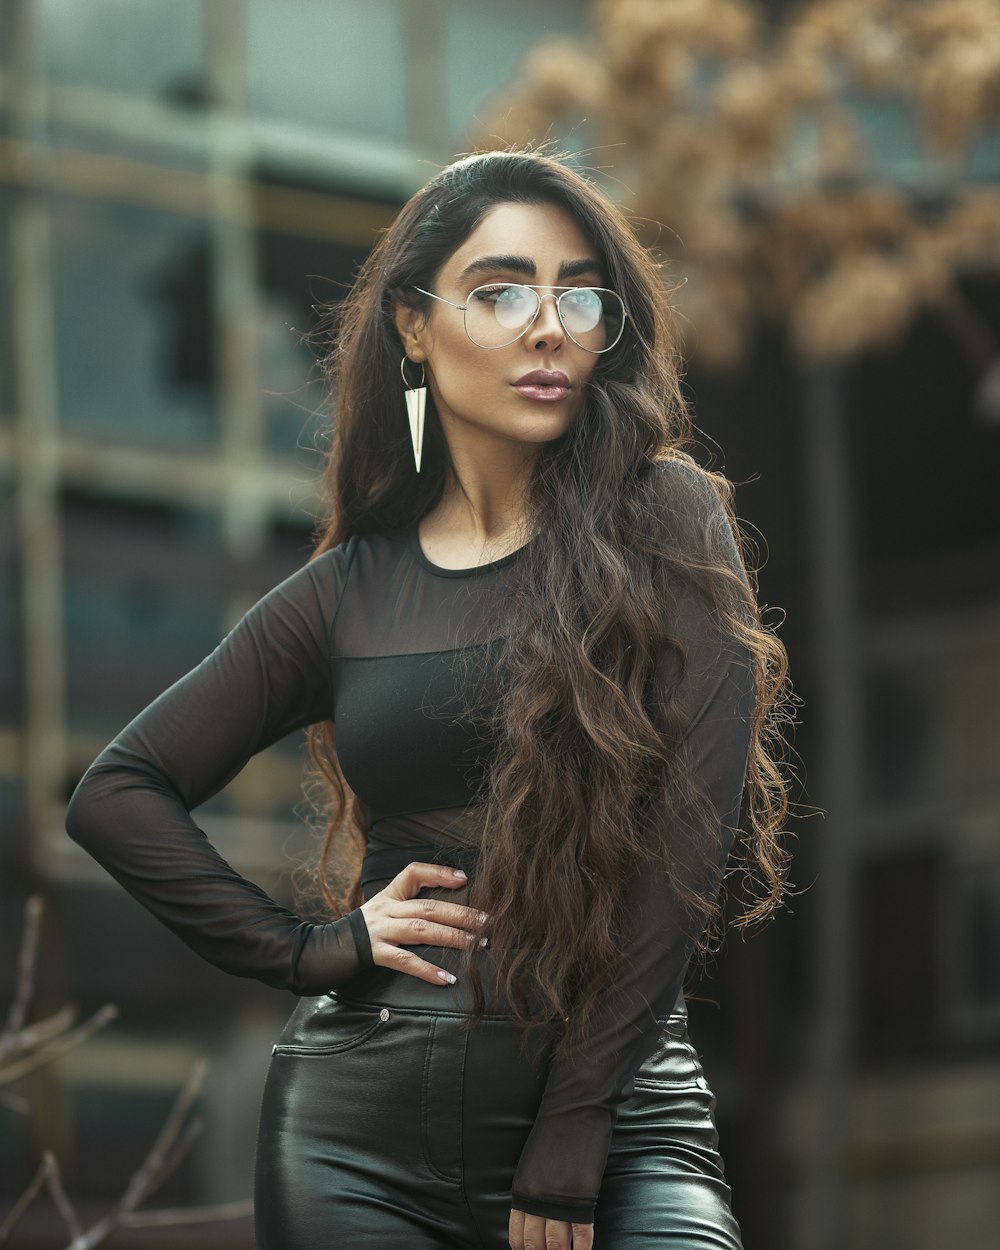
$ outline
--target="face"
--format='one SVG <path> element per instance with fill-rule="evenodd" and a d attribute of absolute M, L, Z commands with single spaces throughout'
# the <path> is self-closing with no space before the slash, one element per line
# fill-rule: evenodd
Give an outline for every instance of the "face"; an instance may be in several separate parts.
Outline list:
<path fill-rule="evenodd" d="M 443 266 L 429 290 L 454 304 L 465 304 L 473 289 L 493 282 L 514 282 L 535 286 L 543 297 L 536 320 L 522 336 L 504 347 L 489 349 L 474 344 L 467 335 L 462 311 L 433 299 L 423 313 L 399 307 L 396 322 L 410 359 L 422 363 L 446 436 L 454 450 L 456 438 L 487 447 L 498 440 L 540 445 L 564 435 L 581 410 L 585 388 L 599 358 L 570 339 L 560 322 L 554 301 L 545 287 L 602 286 L 605 280 L 593 246 L 567 211 L 550 204 L 529 205 L 509 203 L 495 206 Z"/>

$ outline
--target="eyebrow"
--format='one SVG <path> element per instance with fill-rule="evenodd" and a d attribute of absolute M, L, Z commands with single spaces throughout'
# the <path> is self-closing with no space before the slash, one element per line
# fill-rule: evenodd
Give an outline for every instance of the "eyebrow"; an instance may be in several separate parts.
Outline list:
<path fill-rule="evenodd" d="M 506 254 L 480 257 L 470 263 L 462 272 L 460 280 L 478 273 L 502 271 L 514 272 L 529 277 L 535 277 L 537 272 L 535 262 L 529 257 Z M 557 277 L 561 279 L 575 277 L 590 273 L 599 275 L 603 272 L 597 261 L 591 258 L 564 261 L 560 266 Z"/>

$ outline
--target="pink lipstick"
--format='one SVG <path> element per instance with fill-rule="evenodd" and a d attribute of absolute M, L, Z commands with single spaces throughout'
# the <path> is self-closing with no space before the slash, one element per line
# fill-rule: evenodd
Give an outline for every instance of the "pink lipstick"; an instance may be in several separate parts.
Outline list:
<path fill-rule="evenodd" d="M 570 393 L 571 385 L 568 376 L 560 371 L 539 370 L 528 372 L 512 384 L 513 388 L 526 398 L 551 402 L 563 399 Z"/>

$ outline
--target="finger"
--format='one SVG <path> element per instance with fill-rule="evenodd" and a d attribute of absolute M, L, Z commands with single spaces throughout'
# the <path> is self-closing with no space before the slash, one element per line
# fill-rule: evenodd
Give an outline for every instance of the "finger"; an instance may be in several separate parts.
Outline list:
<path fill-rule="evenodd" d="M 477 932 L 490 918 L 488 914 L 466 906 L 432 898 L 401 899 L 392 907 L 392 915 L 396 918 L 418 917 L 465 929 L 471 932 Z"/>
<path fill-rule="evenodd" d="M 386 892 L 401 899 L 412 899 L 422 888 L 443 886 L 450 888 L 456 888 L 467 884 L 467 877 L 463 870 L 440 865 L 414 861 L 408 865 L 386 886 Z"/>
<path fill-rule="evenodd" d="M 571 1250 L 570 1235 L 571 1225 L 567 1222 L 548 1220 L 544 1217 L 526 1214 L 524 1222 L 523 1237 L 525 1250 Z"/>
<path fill-rule="evenodd" d="M 372 958 L 376 965 L 390 968 L 438 985 L 450 985 L 455 983 L 457 979 L 455 975 L 421 958 L 411 951 L 383 942 L 372 943 Z"/>
<path fill-rule="evenodd" d="M 572 1250 L 593 1250 L 594 1240 L 594 1224 L 572 1223 Z"/>
<path fill-rule="evenodd" d="M 510 1213 L 508 1228 L 508 1238 L 510 1247 L 514 1250 L 524 1250 L 524 1238 L 523 1233 L 525 1214 L 513 1208 Z"/>
<path fill-rule="evenodd" d="M 380 927 L 379 938 L 391 944 L 402 945 L 429 945 L 462 948 L 474 944 L 478 939 L 476 934 L 450 925 L 431 922 L 422 918 L 409 918 L 394 916 L 384 919 Z"/>

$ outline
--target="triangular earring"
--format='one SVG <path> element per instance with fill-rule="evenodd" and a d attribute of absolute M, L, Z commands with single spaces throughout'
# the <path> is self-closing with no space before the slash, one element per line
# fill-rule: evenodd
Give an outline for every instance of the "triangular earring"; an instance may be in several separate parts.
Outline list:
<path fill-rule="evenodd" d="M 405 368 L 408 358 L 405 354 L 401 361 L 400 369 L 403 381 L 407 388 L 404 393 L 413 449 L 416 471 L 420 473 L 424 432 L 427 390 L 425 383 L 425 369 L 421 366 L 421 381 L 417 387 L 410 387 L 406 377 Z"/>

